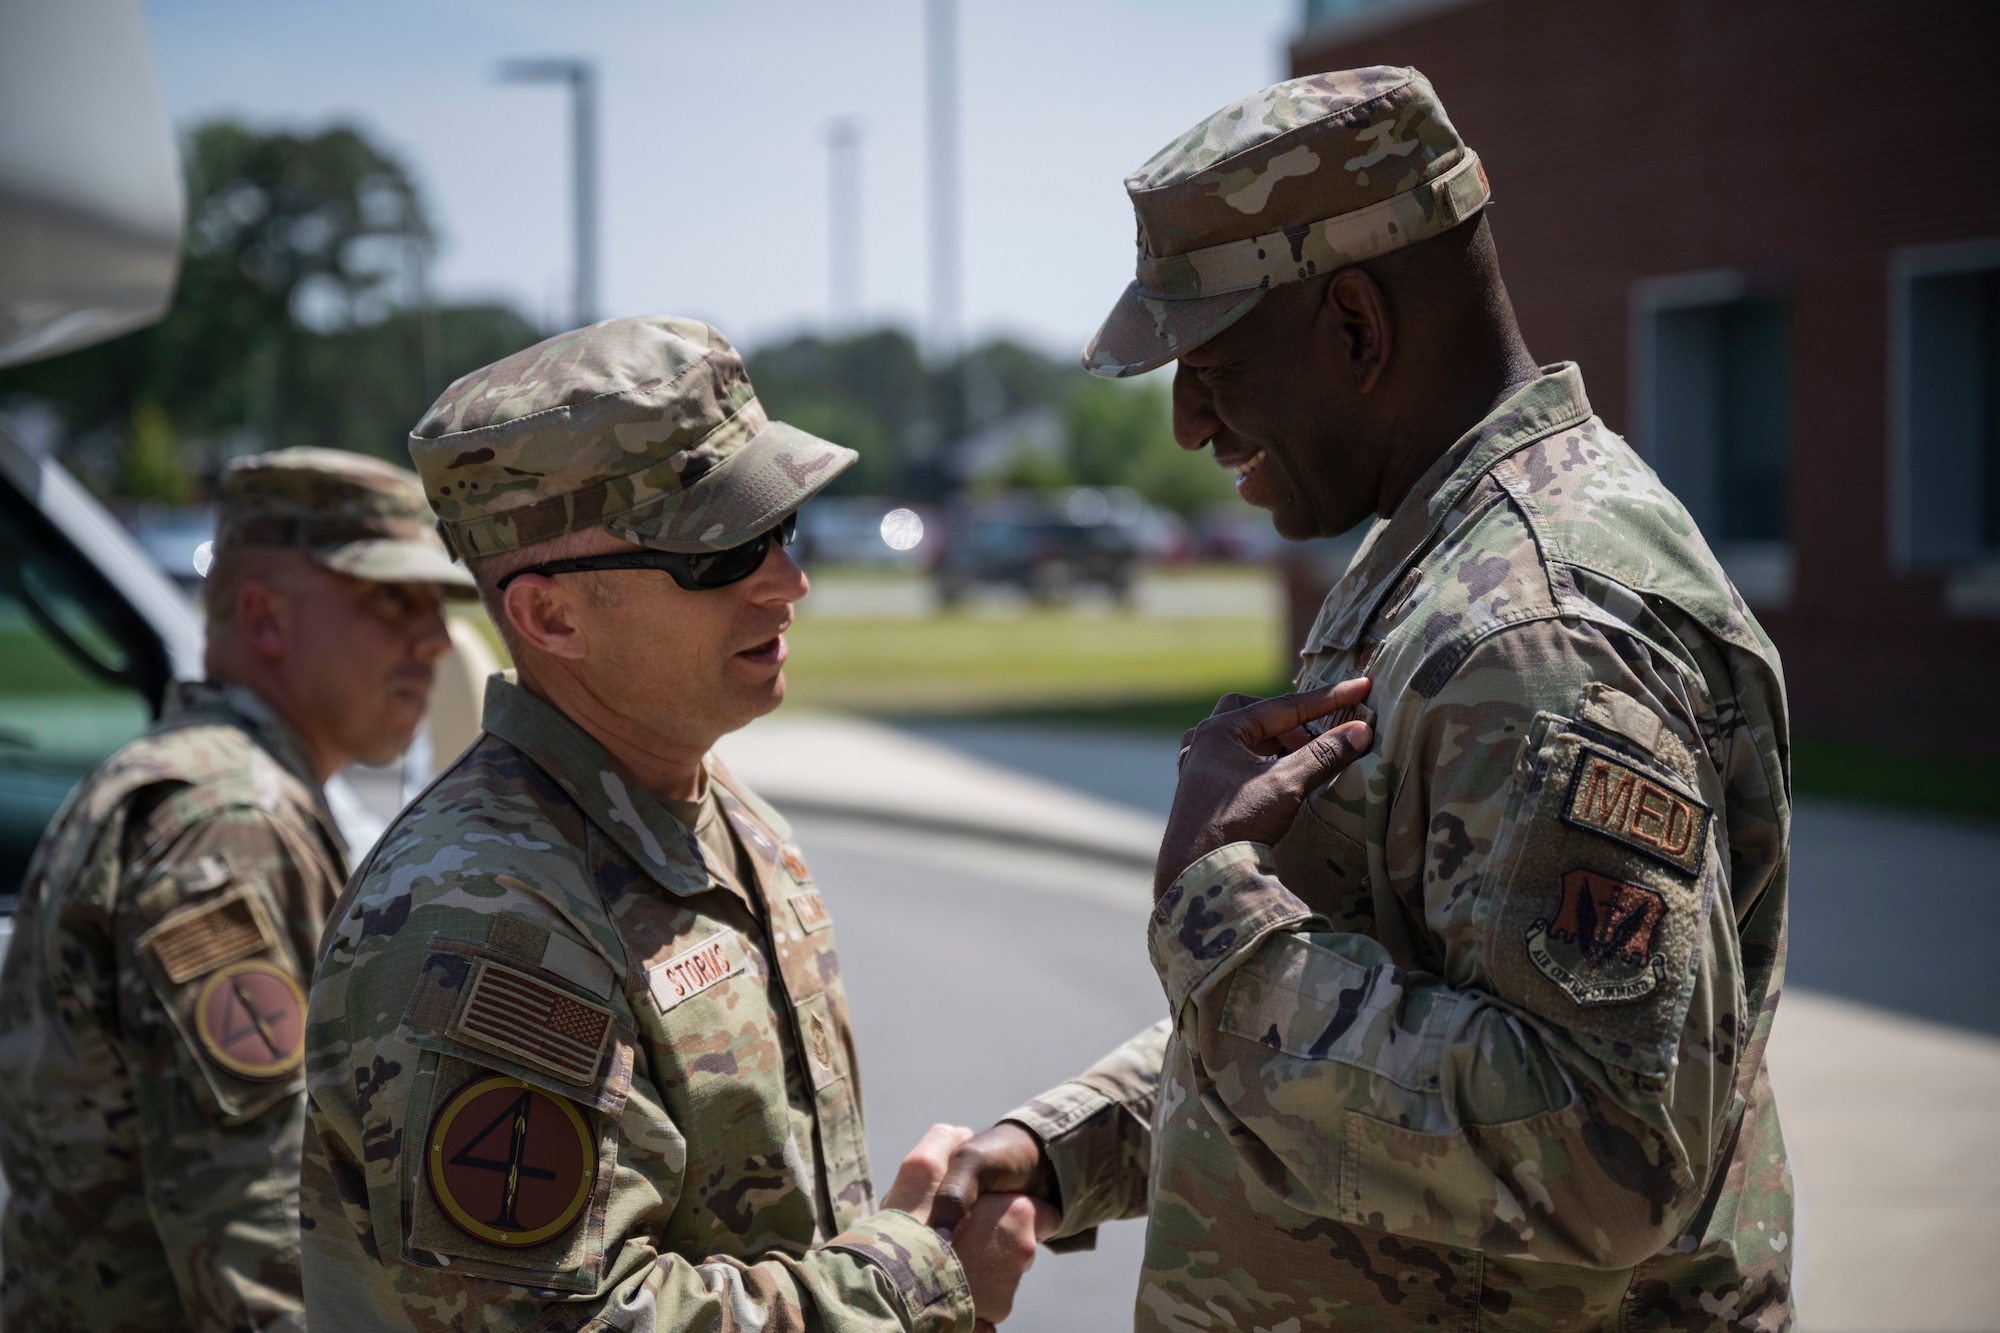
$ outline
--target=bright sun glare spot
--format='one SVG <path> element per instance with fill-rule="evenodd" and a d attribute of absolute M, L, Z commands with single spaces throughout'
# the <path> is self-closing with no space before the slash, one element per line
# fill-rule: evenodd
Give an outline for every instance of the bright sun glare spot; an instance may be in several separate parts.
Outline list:
<path fill-rule="evenodd" d="M 881 521 L 880 534 L 883 541 L 892 549 L 899 551 L 907 551 L 915 548 L 922 541 L 924 534 L 924 525 L 920 516 L 908 508 L 898 508 L 887 513 Z"/>

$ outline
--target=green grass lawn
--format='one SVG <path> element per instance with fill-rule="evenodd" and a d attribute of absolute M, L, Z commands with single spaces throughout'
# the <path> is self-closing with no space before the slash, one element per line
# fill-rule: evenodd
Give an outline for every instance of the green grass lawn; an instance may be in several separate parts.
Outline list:
<path fill-rule="evenodd" d="M 879 712 L 974 713 L 997 709 L 1132 706 L 1220 693 L 1264 686 L 1279 672 L 1278 625 L 1265 617 L 1173 617 L 1033 611 L 1010 617 L 950 615 L 916 618 L 803 618 L 789 632 L 793 653 L 786 671 L 795 704 Z"/>

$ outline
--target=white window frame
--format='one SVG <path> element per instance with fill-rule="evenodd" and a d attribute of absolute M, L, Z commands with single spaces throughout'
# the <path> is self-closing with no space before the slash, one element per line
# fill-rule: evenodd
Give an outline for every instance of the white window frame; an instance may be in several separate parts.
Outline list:
<path fill-rule="evenodd" d="M 1632 410 L 1629 435 L 1639 454 L 1657 469 L 1656 430 L 1659 409 L 1658 360 L 1659 316 L 1676 310 L 1722 305 L 1756 299 L 1785 299 L 1784 287 L 1737 268 L 1715 268 L 1637 280 L 1630 290 L 1628 337 Z M 1782 609 L 1790 605 L 1794 592 L 1795 563 L 1793 541 L 1726 542 L 1703 532 L 1717 558 L 1748 604 L 1757 609 Z M 1788 440 L 1786 460 L 1786 502 L 1789 507 L 1797 453 Z"/>
<path fill-rule="evenodd" d="M 2000 617 L 2000 554 L 1991 553 L 1941 565 L 1920 559 L 1914 554 L 1912 529 L 1915 500 L 1912 295 L 1918 280 L 2000 270 L 2000 235 L 1896 248 L 1889 259 L 1889 353 L 1890 359 L 1888 492 L 1889 496 L 1888 553 L 1891 568 L 1898 573 L 1941 573 L 1944 577 L 1943 601 L 1948 614 L 1981 617 Z"/>

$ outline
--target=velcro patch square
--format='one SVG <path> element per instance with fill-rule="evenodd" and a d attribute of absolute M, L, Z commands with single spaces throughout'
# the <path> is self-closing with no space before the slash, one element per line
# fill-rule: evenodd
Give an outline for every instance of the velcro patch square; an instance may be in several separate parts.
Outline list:
<path fill-rule="evenodd" d="M 1562 819 L 1573 826 L 1602 834 L 1690 875 L 1699 875 L 1706 846 L 1711 808 L 1606 751 L 1587 744 L 1581 747 L 1570 790 L 1561 812 Z"/>
<path fill-rule="evenodd" d="M 574 997 L 538 979 L 490 961 L 480 961 L 470 992 L 451 1031 L 453 1035 L 475 1042 L 552 1073 L 570 1083 L 586 1086 L 594 1082 L 614 1019 L 612 1012 Z"/>
<path fill-rule="evenodd" d="M 177 987 L 227 964 L 277 947 L 278 940 L 246 889 L 178 912 L 150 933 L 150 942 L 170 982 Z"/>
<path fill-rule="evenodd" d="M 740 949 L 732 947 L 735 935 L 723 929 L 660 963 L 647 967 L 648 984 L 660 1009 L 665 1012 L 741 970 L 743 965 Z"/>

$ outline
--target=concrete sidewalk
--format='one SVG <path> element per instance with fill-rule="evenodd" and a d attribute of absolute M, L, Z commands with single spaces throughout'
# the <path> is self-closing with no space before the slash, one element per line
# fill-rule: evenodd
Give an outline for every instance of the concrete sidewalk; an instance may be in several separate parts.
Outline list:
<path fill-rule="evenodd" d="M 1791 985 L 1783 1001 L 1770 1056 L 1798 1191 L 1795 1277 L 1802 1327 L 1815 1333 L 2000 1331 L 2000 1064 L 2000 1041 L 1973 1030 L 1909 1017 L 1909 1011 L 1976 1026 L 1992 1026 L 1986 970 L 1965 971 L 1992 935 L 1964 918 L 1975 898 L 1983 918 L 2000 872 L 2000 832 L 1980 825 L 1802 802 L 1794 837 L 1792 976 L 1843 995 Z M 795 713 L 766 718 L 718 747 L 729 767 L 782 808 L 1042 847 L 1150 870 L 1176 748 L 1170 739 L 939 725 L 902 730 L 842 715 Z M 1897 985 L 1884 986 L 1885 958 L 1902 957 Z"/>

